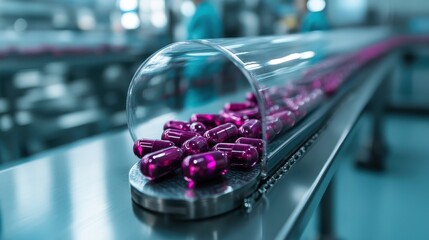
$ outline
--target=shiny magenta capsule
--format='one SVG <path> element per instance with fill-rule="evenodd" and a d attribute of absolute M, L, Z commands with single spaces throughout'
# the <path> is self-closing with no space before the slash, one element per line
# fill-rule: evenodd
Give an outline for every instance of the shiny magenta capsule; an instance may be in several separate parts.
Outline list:
<path fill-rule="evenodd" d="M 147 178 L 151 180 L 155 180 L 175 171 L 176 169 L 180 167 L 183 154 L 183 152 L 180 148 L 176 147 L 168 147 L 170 148 L 163 149 L 146 155 L 141 159 L 140 164 L 140 170 L 143 175 Z"/>
<path fill-rule="evenodd" d="M 243 144 L 248 144 L 253 146 L 257 149 L 259 156 L 262 156 L 264 144 L 264 141 L 261 139 L 250 138 L 242 137 L 241 137 L 236 140 L 236 143 Z"/>
<path fill-rule="evenodd" d="M 196 136 L 184 142 L 182 146 L 182 149 L 185 155 L 190 155 L 197 154 L 203 152 L 207 152 L 208 150 L 208 145 L 207 141 L 204 137 L 200 136 Z"/>
<path fill-rule="evenodd" d="M 227 173 L 229 163 L 224 153 L 219 151 L 214 151 L 188 156 L 182 162 L 182 169 L 184 176 L 185 180 L 192 182 L 202 182 L 213 179 L 218 178 Z"/>
<path fill-rule="evenodd" d="M 256 106 L 257 105 L 253 102 L 252 102 L 246 101 L 248 102 L 240 102 L 226 103 L 224 106 L 224 110 L 227 111 L 232 111 L 234 112 L 243 110 L 251 108 Z"/>
<path fill-rule="evenodd" d="M 233 168 L 243 168 L 245 169 L 253 167 L 259 160 L 259 155 L 257 149 L 251 145 L 246 144 L 232 143 L 220 143 L 214 146 L 213 150 L 224 152 L 226 155 L 230 165 Z"/>
<path fill-rule="evenodd" d="M 294 114 L 291 111 L 287 110 L 283 110 L 285 111 L 278 112 L 271 115 L 271 117 L 279 118 L 283 125 L 283 130 L 286 130 L 294 126 L 296 122 L 296 118 Z"/>
<path fill-rule="evenodd" d="M 170 120 L 164 124 L 164 130 L 167 129 L 176 129 L 185 131 L 189 131 L 190 129 L 190 125 L 189 123 L 184 121 Z"/>
<path fill-rule="evenodd" d="M 149 153 L 163 149 L 174 146 L 174 143 L 170 141 L 162 140 L 143 139 L 139 139 L 134 143 L 133 150 L 134 154 L 138 157 L 141 158 L 145 155 Z"/>
<path fill-rule="evenodd" d="M 242 126 L 246 120 L 247 121 L 249 119 L 246 115 L 238 114 L 240 113 L 230 112 L 221 112 L 220 116 L 221 115 L 223 123 L 231 123 L 237 126 L 238 127 Z"/>
<path fill-rule="evenodd" d="M 212 146 L 218 143 L 224 142 L 227 141 L 234 141 L 238 136 L 238 128 L 233 124 L 229 123 L 225 123 L 225 124 L 219 126 L 205 132 L 204 136 L 207 140 L 210 146 Z"/>
<path fill-rule="evenodd" d="M 218 114 L 193 114 L 190 119 L 191 123 L 196 122 L 200 122 L 204 124 L 207 128 L 212 128 L 218 126 L 222 123 L 222 119 L 220 115 Z"/>
<path fill-rule="evenodd" d="M 188 131 L 184 131 L 175 129 L 166 129 L 163 133 L 161 137 L 162 140 L 167 140 L 172 142 L 176 145 L 175 146 L 181 147 L 183 143 L 189 139 L 199 135 L 200 134 Z"/>
<path fill-rule="evenodd" d="M 251 120 L 247 120 L 239 129 L 239 136 L 242 137 L 257 138 L 261 138 L 262 136 L 262 126 L 261 121 L 254 119 L 249 119 Z"/>
<path fill-rule="evenodd" d="M 205 125 L 203 123 L 199 122 L 194 122 L 190 124 L 190 131 L 198 133 L 202 135 L 204 134 L 204 133 L 207 129 Z"/>

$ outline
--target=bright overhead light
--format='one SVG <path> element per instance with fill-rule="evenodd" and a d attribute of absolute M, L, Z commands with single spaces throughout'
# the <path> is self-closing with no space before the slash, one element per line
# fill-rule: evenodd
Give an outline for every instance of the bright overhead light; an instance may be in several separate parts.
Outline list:
<path fill-rule="evenodd" d="M 132 11 L 138 8 L 138 4 L 137 0 L 120 0 L 119 2 L 119 6 L 120 10 L 125 11 Z"/>
<path fill-rule="evenodd" d="M 326 4 L 325 0 L 309 0 L 307 3 L 307 9 L 312 12 L 319 12 L 324 10 L 326 6 Z"/>
<path fill-rule="evenodd" d="M 184 1 L 181 6 L 180 9 L 180 10 L 182 14 L 183 15 L 187 17 L 191 17 L 194 14 L 195 10 L 195 4 L 194 6 L 193 2 L 189 1 Z"/>
<path fill-rule="evenodd" d="M 166 15 L 162 12 L 155 12 L 151 14 L 151 21 L 152 25 L 158 28 L 162 28 L 166 26 L 167 24 L 167 20 Z"/>
<path fill-rule="evenodd" d="M 140 25 L 140 20 L 136 12 L 128 12 L 128 13 L 124 13 L 121 17 L 121 23 L 124 28 L 128 30 L 135 29 L 137 29 Z"/>

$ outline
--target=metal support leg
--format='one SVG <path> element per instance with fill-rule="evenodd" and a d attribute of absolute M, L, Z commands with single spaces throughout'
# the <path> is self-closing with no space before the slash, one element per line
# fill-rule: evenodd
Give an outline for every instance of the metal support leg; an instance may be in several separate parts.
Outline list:
<path fill-rule="evenodd" d="M 334 218 L 334 183 L 334 177 L 333 177 L 326 190 L 323 196 L 319 206 L 319 240 L 325 240 L 336 239 L 335 233 Z"/>
<path fill-rule="evenodd" d="M 371 114 L 372 119 L 371 128 L 371 133 L 367 142 L 366 147 L 363 152 L 361 152 L 356 165 L 360 168 L 376 171 L 383 171 L 385 167 L 384 160 L 385 156 L 387 152 L 387 148 L 385 143 L 383 126 L 384 120 L 384 115 L 387 103 L 389 98 L 390 88 L 390 75 L 387 75 L 386 78 L 376 91 L 373 98 L 370 103 L 369 107 Z"/>

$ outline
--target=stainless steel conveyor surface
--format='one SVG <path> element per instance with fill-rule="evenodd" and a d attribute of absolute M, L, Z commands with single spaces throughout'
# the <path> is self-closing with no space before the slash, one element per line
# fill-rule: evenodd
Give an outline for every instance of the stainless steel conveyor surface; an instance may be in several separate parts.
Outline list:
<path fill-rule="evenodd" d="M 217 217 L 194 221 L 182 221 L 174 220 L 142 210 L 132 202 L 128 180 L 128 172 L 136 160 L 131 151 L 132 142 L 127 131 L 106 134 L 38 155 L 15 166 L 0 170 L 0 239 L 163 239 L 168 238 L 205 239 L 275 239 L 294 238 L 299 236 L 319 202 L 333 174 L 340 159 L 334 158 L 354 124 L 377 88 L 397 61 L 397 55 L 392 52 L 389 56 L 354 75 L 353 78 L 361 83 L 343 99 L 318 135 L 317 139 L 302 158 L 297 161 L 287 173 L 277 180 L 272 189 L 259 200 L 250 211 L 239 209 Z"/>

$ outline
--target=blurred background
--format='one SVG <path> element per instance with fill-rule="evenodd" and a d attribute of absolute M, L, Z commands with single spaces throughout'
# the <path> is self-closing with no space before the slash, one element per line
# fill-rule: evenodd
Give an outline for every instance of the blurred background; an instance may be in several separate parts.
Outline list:
<path fill-rule="evenodd" d="M 424 0 L 376 0 L 220 0 L 216 1 L 178 0 L 0 0 L 0 164 L 12 162 L 51 148 L 115 129 L 126 129 L 125 100 L 129 83 L 138 66 L 150 55 L 167 44 L 188 39 L 285 34 L 321 30 L 380 25 L 392 25 L 403 31 L 423 32 L 429 29 L 429 4 Z M 423 84 L 403 84 L 398 91 L 403 95 L 424 98 Z M 418 81 L 424 74 L 423 69 L 415 75 L 409 64 L 403 74 Z M 411 54 L 404 60 L 418 67 L 415 54 Z"/>
<path fill-rule="evenodd" d="M 272 35 L 282 35 L 306 32 L 385 25 L 392 26 L 395 30 L 412 34 L 429 33 L 429 2 L 425 0 L 191 0 L 0 0 L 0 170 L 27 160 L 36 155 L 59 146 L 80 142 L 93 136 L 127 129 L 125 106 L 128 87 L 133 75 L 146 58 L 161 48 L 173 42 L 191 39 Z M 353 236 L 357 239 L 403 239 L 427 236 L 427 211 L 421 210 L 426 204 L 429 194 L 426 182 L 429 169 L 427 149 L 429 102 L 427 95 L 429 88 L 428 75 L 429 48 L 410 48 L 403 51 L 402 63 L 395 69 L 392 94 L 389 106 L 392 111 L 426 114 L 426 119 L 415 116 L 389 118 L 386 125 L 390 150 L 395 150 L 388 161 L 392 170 L 384 175 L 355 171 L 352 158 L 339 172 L 338 187 L 342 193 L 336 198 L 339 208 L 336 221 L 341 227 L 339 236 Z M 304 234 L 303 239 L 314 239 L 314 218 Z M 357 129 L 368 129 L 370 124 L 363 119 Z M 403 164 L 403 159 L 412 161 L 417 164 Z M 354 142 L 349 142 L 350 148 L 355 148 Z M 404 207 L 409 202 L 417 204 Z"/>

